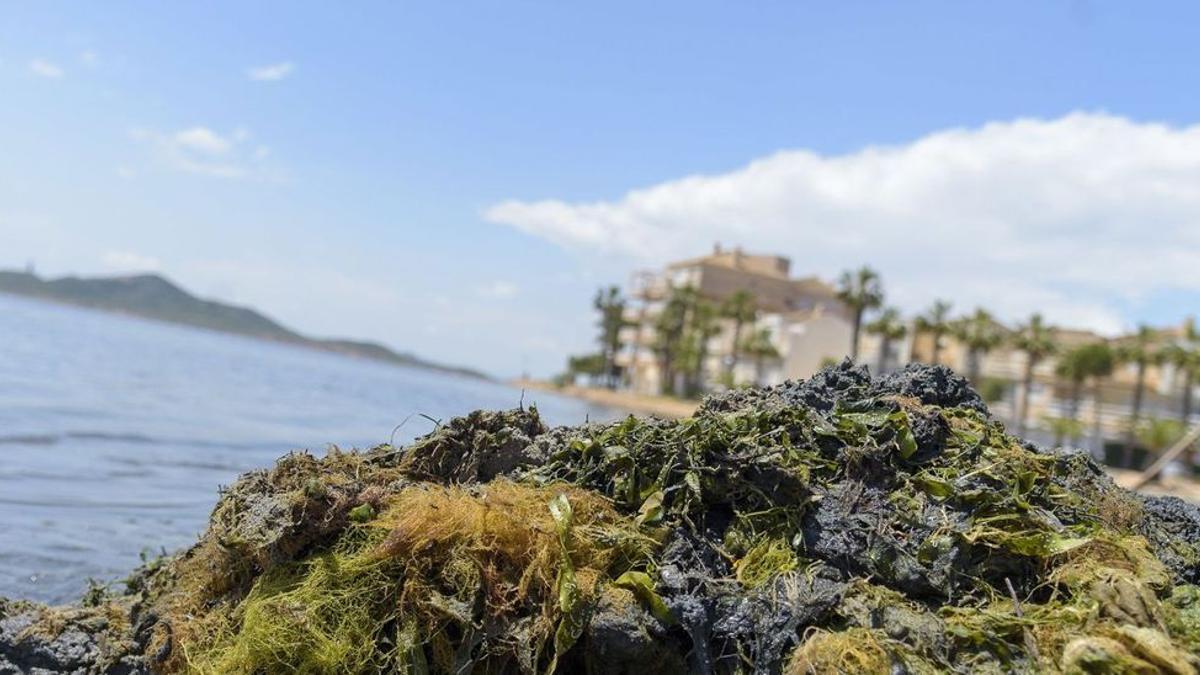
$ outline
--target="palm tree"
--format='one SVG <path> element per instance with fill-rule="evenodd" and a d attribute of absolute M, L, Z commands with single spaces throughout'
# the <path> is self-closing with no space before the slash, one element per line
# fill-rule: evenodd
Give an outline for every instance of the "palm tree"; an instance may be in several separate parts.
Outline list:
<path fill-rule="evenodd" d="M 1172 345 L 1164 351 L 1164 358 L 1175 366 L 1183 376 L 1181 403 L 1179 419 L 1183 427 L 1189 427 L 1192 409 L 1192 392 L 1197 374 L 1200 370 L 1200 351 L 1197 347 L 1196 331 L 1193 324 L 1189 323 L 1186 328 L 1185 343 Z M 1195 454 L 1189 451 L 1185 453 L 1185 460 L 1188 470 L 1188 475 L 1194 475 L 1196 466 Z"/>
<path fill-rule="evenodd" d="M 864 314 L 867 310 L 881 307 L 884 297 L 882 283 L 878 273 L 869 267 L 863 266 L 857 270 L 844 272 L 840 278 L 837 296 L 850 310 L 852 315 L 852 328 L 850 358 L 857 360 L 860 334 Z"/>
<path fill-rule="evenodd" d="M 1012 336 L 1013 347 L 1026 353 L 1027 358 L 1022 386 L 1022 393 L 1018 417 L 1018 431 L 1023 435 L 1026 431 L 1030 395 L 1036 366 L 1042 360 L 1056 351 L 1055 329 L 1046 325 L 1040 314 L 1034 313 L 1028 323 L 1020 327 Z"/>
<path fill-rule="evenodd" d="M 1103 443 L 1101 410 L 1103 401 L 1102 390 L 1103 381 L 1112 375 L 1118 363 L 1117 353 L 1108 342 L 1098 342 L 1096 347 L 1097 351 L 1103 350 L 1103 354 L 1098 353 L 1093 362 L 1093 372 L 1091 373 L 1092 387 L 1093 417 L 1092 423 L 1093 427 L 1092 434 L 1094 448 L 1098 451 L 1102 448 Z"/>
<path fill-rule="evenodd" d="M 1109 359 L 1105 368 L 1098 367 L 1092 378 L 1092 396 L 1093 407 L 1092 434 L 1094 451 L 1102 454 L 1103 444 L 1102 417 L 1103 393 L 1103 382 L 1112 375 L 1117 365 L 1117 357 L 1112 347 L 1106 344 L 1109 354 Z"/>
<path fill-rule="evenodd" d="M 742 349 L 744 353 L 754 358 L 756 375 L 754 383 L 761 385 L 763 381 L 765 360 L 776 359 L 781 355 L 775 347 L 769 329 L 763 328 L 752 333 L 747 337 Z"/>
<path fill-rule="evenodd" d="M 950 302 L 942 300 L 936 300 L 926 313 L 917 317 L 915 329 L 919 333 L 927 333 L 933 335 L 933 342 L 931 360 L 932 364 L 938 364 L 942 347 L 942 337 L 951 332 L 950 311 L 952 306 Z"/>
<path fill-rule="evenodd" d="M 878 365 L 878 373 L 882 374 L 886 370 L 890 356 L 891 346 L 893 342 L 904 338 L 907 333 L 907 327 L 902 320 L 899 311 L 893 307 L 887 307 L 873 321 L 865 325 L 865 329 L 868 333 L 878 336 L 880 340 L 880 345 Z"/>
<path fill-rule="evenodd" d="M 990 313 L 982 308 L 976 308 L 973 314 L 953 322 L 951 332 L 967 349 L 967 364 L 968 378 L 973 385 L 978 386 L 982 358 L 993 349 L 1001 344 L 1004 338 L 1003 330 Z"/>
<path fill-rule="evenodd" d="M 605 385 L 610 389 L 616 387 L 616 371 L 615 358 L 621 347 L 621 329 L 630 324 L 625 317 L 626 300 L 622 296 L 619 288 L 615 285 L 597 291 L 592 305 L 600 314 L 598 325 L 600 330 L 598 338 L 601 348 L 600 354 L 603 360 L 603 377 Z"/>
<path fill-rule="evenodd" d="M 1098 380 L 1111 374 L 1114 366 L 1114 354 L 1106 342 L 1099 341 L 1071 348 L 1061 356 L 1056 366 L 1056 375 L 1069 381 L 1071 386 L 1069 397 L 1070 405 L 1066 419 L 1072 422 L 1077 422 L 1082 391 L 1085 382 L 1090 378 L 1097 384 L 1095 393 L 1098 411 L 1099 399 Z M 1057 438 L 1056 445 L 1061 444 L 1062 438 Z M 1100 421 L 1097 414 L 1096 422 Z"/>
<path fill-rule="evenodd" d="M 692 311 L 699 299 L 697 291 L 692 286 L 674 287 L 655 323 L 656 334 L 654 348 L 659 360 L 662 393 L 669 394 L 675 393 L 675 382 L 679 364 L 684 351 L 688 325 Z"/>
<path fill-rule="evenodd" d="M 1197 373 L 1200 372 L 1200 332 L 1190 320 L 1185 326 L 1183 340 L 1164 349 L 1162 355 L 1165 361 L 1172 364 L 1180 373 L 1183 377 L 1180 417 L 1185 426 L 1189 423 L 1192 409 L 1192 391 Z"/>
<path fill-rule="evenodd" d="M 738 364 L 741 352 L 742 331 L 746 323 L 754 323 L 758 312 L 756 301 L 753 294 L 745 290 L 738 290 L 723 302 L 721 308 L 721 316 L 733 321 L 732 344 L 730 358 L 726 368 L 727 379 L 732 382 L 733 371 Z"/>
<path fill-rule="evenodd" d="M 1161 352 L 1155 348 L 1154 341 L 1157 335 L 1153 329 L 1145 325 L 1140 325 L 1134 337 L 1118 349 L 1118 357 L 1122 362 L 1136 364 L 1136 376 L 1128 428 L 1123 451 L 1122 464 L 1127 467 L 1132 466 L 1134 446 L 1137 440 L 1136 436 L 1143 403 L 1146 373 L 1149 366 L 1161 361 Z"/>
<path fill-rule="evenodd" d="M 693 307 L 688 324 L 688 334 L 686 341 L 688 358 L 686 362 L 686 371 L 690 380 L 687 393 L 692 396 L 699 394 L 704 388 L 705 368 L 708 357 L 709 340 L 718 333 L 720 328 L 717 319 L 717 311 L 711 303 L 699 299 Z"/>

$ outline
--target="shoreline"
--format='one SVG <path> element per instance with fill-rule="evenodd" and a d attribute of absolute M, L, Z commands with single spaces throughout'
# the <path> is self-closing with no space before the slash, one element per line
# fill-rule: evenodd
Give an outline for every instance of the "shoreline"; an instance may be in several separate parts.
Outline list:
<path fill-rule="evenodd" d="M 625 410 L 634 414 L 645 414 L 670 419 L 678 419 L 692 416 L 699 405 L 699 401 L 641 394 L 603 388 L 572 385 L 558 386 L 545 380 L 523 379 L 518 378 L 508 382 L 512 387 L 529 391 L 539 391 L 558 394 L 596 404 Z"/>

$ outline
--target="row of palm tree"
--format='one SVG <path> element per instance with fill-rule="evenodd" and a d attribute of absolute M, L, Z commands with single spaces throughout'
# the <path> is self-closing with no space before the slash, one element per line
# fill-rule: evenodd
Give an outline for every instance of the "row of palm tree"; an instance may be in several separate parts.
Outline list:
<path fill-rule="evenodd" d="M 865 266 L 856 270 L 844 272 L 839 280 L 838 297 L 850 311 L 852 328 L 850 354 L 851 360 L 857 360 L 860 346 L 860 336 L 866 312 L 881 307 L 884 300 L 882 282 L 877 272 Z"/>
<path fill-rule="evenodd" d="M 1034 313 L 1028 322 L 1020 326 L 1011 339 L 1014 347 L 1027 355 L 1022 381 L 1022 393 L 1018 415 L 1018 429 L 1020 434 L 1024 434 L 1027 430 L 1029 402 L 1036 367 L 1045 359 L 1059 351 L 1060 347 L 1055 335 L 1055 329 L 1045 323 L 1041 315 Z"/>
<path fill-rule="evenodd" d="M 1179 341 L 1162 348 L 1159 332 L 1143 324 L 1134 335 L 1119 341 L 1102 340 L 1068 348 L 1059 341 L 1056 330 L 1037 313 L 1013 330 L 1006 327 L 982 307 L 965 316 L 953 317 L 951 303 L 939 299 L 912 321 L 911 330 L 895 307 L 884 307 L 885 294 L 879 274 L 865 267 L 842 274 L 837 295 L 849 310 L 852 324 L 850 355 L 857 359 L 862 331 L 875 335 L 879 341 L 878 369 L 886 371 L 893 344 L 905 338 L 910 330 L 930 338 L 930 362 L 939 364 L 947 335 L 954 337 L 966 351 L 966 375 L 974 385 L 981 385 L 981 362 L 988 353 L 1006 344 L 1025 355 L 1016 420 L 1019 434 L 1028 431 L 1029 404 L 1037 367 L 1048 358 L 1058 356 L 1054 374 L 1068 385 L 1068 412 L 1055 427 L 1056 437 L 1078 428 L 1079 410 L 1085 387 L 1090 384 L 1094 400 L 1100 401 L 1100 387 L 1120 363 L 1136 366 L 1127 430 L 1122 447 L 1122 463 L 1130 465 L 1142 431 L 1147 371 L 1151 366 L 1170 362 L 1183 377 L 1179 423 L 1187 425 L 1193 408 L 1192 387 L 1200 373 L 1200 336 L 1192 325 Z M 873 320 L 865 321 L 867 312 L 879 310 Z M 1095 415 L 1094 432 L 1099 437 L 1099 415 Z"/>
<path fill-rule="evenodd" d="M 600 314 L 597 326 L 599 331 L 598 340 L 600 350 L 598 354 L 579 357 L 569 363 L 569 369 L 573 372 L 587 372 L 579 368 L 585 368 L 590 364 L 599 369 L 599 375 L 607 388 L 615 388 L 618 380 L 619 370 L 616 365 L 616 356 L 621 347 L 621 330 L 629 324 L 625 315 L 627 303 L 618 286 L 613 285 L 597 291 L 593 301 L 593 308 Z"/>
<path fill-rule="evenodd" d="M 857 360 L 863 331 L 877 336 L 881 343 L 878 368 L 885 371 L 892 345 L 907 336 L 909 328 L 895 307 L 883 307 L 885 296 L 880 275 L 868 266 L 844 272 L 840 278 L 836 296 L 849 309 L 852 327 L 849 354 L 852 359 Z M 973 380 L 977 379 L 982 356 L 1003 342 L 1004 334 L 1002 328 L 985 309 L 977 309 L 973 315 L 956 319 L 951 316 L 952 304 L 943 300 L 936 300 L 928 310 L 916 317 L 913 325 L 915 332 L 932 336 L 932 363 L 939 363 L 944 337 L 952 334 L 968 348 L 968 376 Z M 866 313 L 880 308 L 879 315 L 869 322 L 864 322 Z"/>
<path fill-rule="evenodd" d="M 1068 406 L 1066 419 L 1078 429 L 1079 410 L 1085 384 L 1091 383 L 1093 400 L 1098 403 L 1101 399 L 1101 385 L 1104 379 L 1111 375 L 1117 364 L 1117 359 L 1113 349 L 1107 343 L 1098 342 L 1082 345 L 1069 350 L 1061 355 L 1056 366 L 1056 375 L 1069 383 Z M 1066 436 L 1074 438 L 1080 434 L 1078 430 L 1068 433 L 1067 429 L 1060 426 L 1055 429 L 1055 443 L 1060 446 Z M 1100 436 L 1100 415 L 1093 415 L 1094 436 Z"/>
<path fill-rule="evenodd" d="M 754 295 L 747 290 L 737 290 L 721 304 L 720 315 L 732 323 L 731 352 L 723 374 L 727 386 L 736 385 L 734 373 L 744 355 L 753 360 L 755 373 L 754 384 L 761 384 L 765 375 L 766 362 L 781 358 L 768 328 L 756 328 L 748 334 L 743 333 L 748 325 L 753 327 L 759 316 L 758 303 Z"/>
<path fill-rule="evenodd" d="M 1111 375 L 1117 364 L 1125 363 L 1135 366 L 1135 378 L 1128 422 L 1122 449 L 1122 465 L 1132 465 L 1135 448 L 1139 443 L 1153 450 L 1157 448 L 1158 443 L 1149 443 L 1146 438 L 1159 438 L 1165 433 L 1164 429 L 1177 429 L 1176 438 L 1181 435 L 1189 423 L 1192 411 L 1192 387 L 1200 367 L 1200 349 L 1196 347 L 1198 335 L 1191 326 L 1181 342 L 1159 347 L 1157 331 L 1142 325 L 1134 335 L 1114 347 L 1106 342 L 1097 342 L 1076 347 L 1064 353 L 1059 360 L 1055 373 L 1071 383 L 1067 420 L 1077 420 L 1084 381 L 1092 381 L 1093 400 L 1099 402 L 1101 384 Z M 1172 364 L 1183 377 L 1181 403 L 1177 421 L 1171 424 L 1159 419 L 1142 420 L 1147 372 L 1151 365 Z M 1099 422 L 1098 415 L 1094 417 L 1094 435 L 1099 436 Z"/>
<path fill-rule="evenodd" d="M 715 303 L 704 297 L 692 286 L 674 287 L 654 323 L 654 338 L 650 346 L 658 362 L 663 393 L 695 396 L 700 393 L 711 376 L 733 386 L 736 367 L 745 359 L 752 359 L 756 383 L 762 383 L 767 363 L 780 357 L 768 329 L 754 327 L 759 317 L 758 303 L 753 293 L 741 289 L 721 302 Z M 624 346 L 623 329 L 641 324 L 626 317 L 628 302 L 616 285 L 598 289 L 593 301 L 593 308 L 597 313 L 597 352 L 569 357 L 564 379 L 583 376 L 608 388 L 615 388 L 624 374 L 617 364 L 617 355 Z M 731 352 L 718 375 L 706 372 L 710 339 L 722 331 L 722 321 L 727 321 L 731 329 Z"/>
<path fill-rule="evenodd" d="M 881 373 L 887 370 L 892 346 L 896 342 L 901 340 L 907 336 L 908 328 L 904 322 L 899 311 L 893 307 L 889 307 L 882 310 L 876 318 L 865 326 L 866 331 L 877 336 L 880 342 L 877 370 Z M 854 342 L 855 351 L 857 351 L 857 338 Z"/>
<path fill-rule="evenodd" d="M 659 362 L 663 393 L 696 396 L 702 392 L 711 374 L 707 372 L 710 339 L 722 331 L 721 320 L 727 320 L 731 326 L 731 353 L 722 370 L 721 377 L 728 385 L 733 385 L 734 372 L 744 356 L 754 360 L 757 383 L 762 381 L 766 362 L 780 357 L 767 329 L 756 329 L 746 332 L 747 327 L 753 327 L 759 316 L 757 300 L 749 291 L 739 290 L 723 301 L 716 304 L 702 296 L 691 285 L 673 288 L 655 324 L 654 350 Z"/>
<path fill-rule="evenodd" d="M 1067 413 L 1052 427 L 1057 435 L 1075 435 L 1083 393 L 1089 386 L 1093 399 L 1099 402 L 1101 387 L 1120 363 L 1135 366 L 1135 378 L 1123 448 L 1123 462 L 1131 463 L 1142 421 L 1147 373 L 1151 365 L 1171 363 L 1183 377 L 1183 394 L 1179 418 L 1186 425 L 1193 407 L 1192 386 L 1200 370 L 1200 337 L 1193 328 L 1183 339 L 1162 349 L 1157 331 L 1145 326 L 1128 338 L 1118 341 L 1101 341 L 1067 348 L 1058 340 L 1057 331 L 1036 313 L 1018 327 L 1009 329 L 981 307 L 964 316 L 954 316 L 950 302 L 938 300 L 908 324 L 896 308 L 884 306 L 884 286 L 878 273 L 868 267 L 845 272 L 839 280 L 838 297 L 851 312 L 851 357 L 858 359 L 862 332 L 877 336 L 880 345 L 878 369 L 887 371 L 893 346 L 913 332 L 930 338 L 929 361 L 940 363 L 947 337 L 953 337 L 966 352 L 966 375 L 973 384 L 980 387 L 982 363 L 987 354 L 1005 344 L 1025 355 L 1015 418 L 1019 434 L 1028 431 L 1031 392 L 1038 366 L 1050 357 L 1058 357 L 1054 373 L 1068 388 Z M 721 303 L 713 303 L 689 286 L 674 288 L 654 326 L 656 335 L 652 348 L 658 360 L 665 393 L 698 394 L 709 379 L 717 379 L 732 387 L 735 369 L 746 357 L 755 360 L 755 381 L 761 382 L 766 362 L 780 357 L 767 330 L 754 328 L 758 318 L 757 300 L 747 291 L 738 291 Z M 625 318 L 626 301 L 615 286 L 598 291 L 593 305 L 599 313 L 599 354 L 579 358 L 571 370 L 595 376 L 608 386 L 615 386 L 620 373 L 614 360 L 621 345 L 621 329 L 629 324 Z M 706 373 L 709 339 L 721 331 L 723 321 L 732 328 L 732 349 L 719 374 Z"/>

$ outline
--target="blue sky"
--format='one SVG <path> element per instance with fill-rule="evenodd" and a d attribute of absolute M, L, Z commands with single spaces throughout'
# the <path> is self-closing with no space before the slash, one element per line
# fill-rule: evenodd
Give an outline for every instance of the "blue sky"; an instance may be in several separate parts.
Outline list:
<path fill-rule="evenodd" d="M 623 283 L 632 269 L 702 252 L 716 239 L 792 255 L 799 271 L 827 275 L 867 261 L 881 269 L 900 307 L 913 311 L 942 295 L 967 308 L 993 299 L 1004 316 L 1045 308 L 1051 319 L 1112 332 L 1137 321 L 1174 322 L 1195 307 L 1200 282 L 1188 273 L 1157 273 L 1195 264 L 1200 201 L 1188 188 L 1200 174 L 1196 100 L 1199 10 L 1188 4 L 1054 2 L 1004 3 L 562 3 L 76 3 L 6 4 L 0 15 L 0 267 L 33 261 L 46 275 L 158 269 L 203 294 L 251 304 L 308 333 L 376 338 L 398 348 L 503 374 L 551 372 L 591 340 L 590 297 L 599 283 Z M 1153 224 L 1165 239 L 1156 247 L 1138 247 Z M 941 243 L 925 250 L 912 243 L 933 235 Z"/>

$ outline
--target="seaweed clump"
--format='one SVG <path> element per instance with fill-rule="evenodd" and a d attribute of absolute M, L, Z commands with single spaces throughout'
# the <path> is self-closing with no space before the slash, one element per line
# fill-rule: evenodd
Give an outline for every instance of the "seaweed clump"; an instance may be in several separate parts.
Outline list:
<path fill-rule="evenodd" d="M 403 448 L 384 446 L 363 453 L 291 454 L 270 470 L 248 474 L 222 493 L 207 532 L 191 549 L 138 571 L 124 595 L 96 600 L 89 616 L 107 616 L 95 647 L 65 666 L 46 656 L 69 630 L 63 620 L 34 629 L 35 613 L 65 611 L 0 605 L 0 673 L 6 666 L 103 672 L 587 672 L 812 673 L 1052 672 L 1198 673 L 1200 661 L 1200 509 L 1177 500 L 1145 497 L 1120 489 L 1085 455 L 1038 448 L 1008 434 L 964 381 L 943 367 L 915 366 L 879 380 L 847 361 L 803 382 L 710 397 L 692 419 L 668 421 L 630 417 L 614 423 L 547 430 L 534 409 L 472 413 Z"/>

